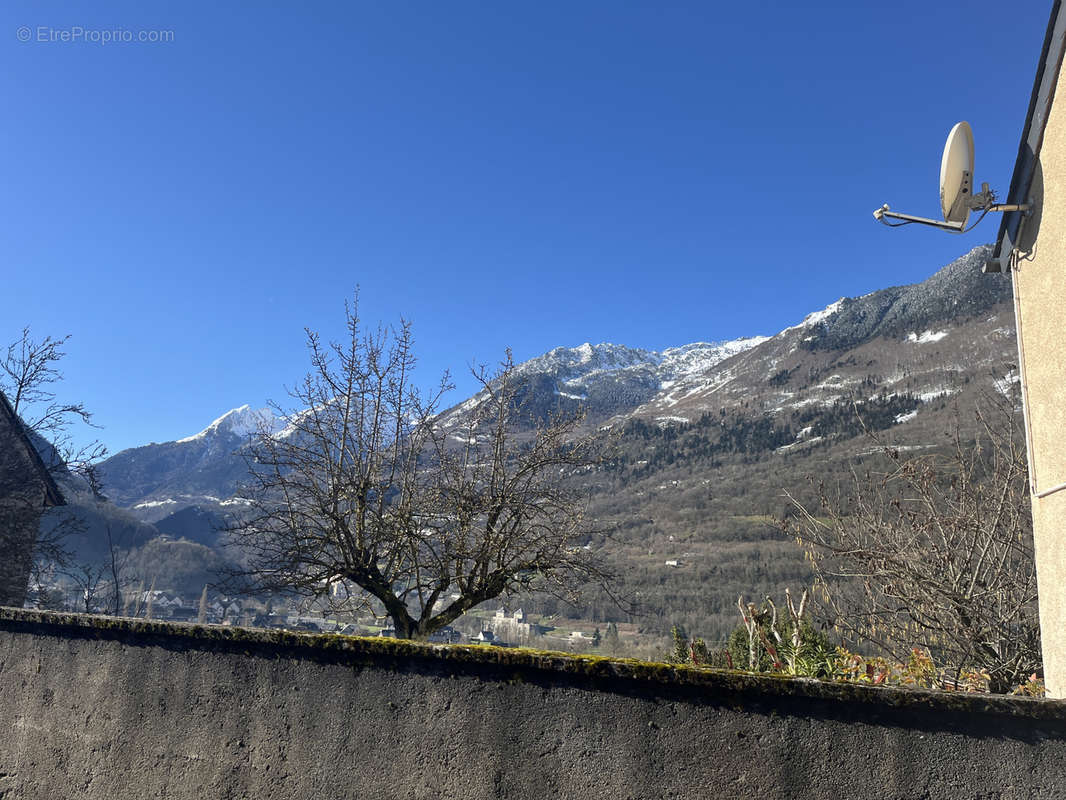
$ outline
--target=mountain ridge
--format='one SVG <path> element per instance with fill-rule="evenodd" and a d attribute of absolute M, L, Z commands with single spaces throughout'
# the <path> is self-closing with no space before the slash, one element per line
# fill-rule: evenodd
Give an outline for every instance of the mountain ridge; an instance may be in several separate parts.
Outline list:
<path fill-rule="evenodd" d="M 939 373 L 917 380 L 926 358 L 919 348 L 945 352 L 952 342 L 943 326 L 956 326 L 972 316 L 1007 301 L 1010 276 L 989 276 L 979 272 L 988 248 L 980 245 L 919 283 L 879 290 L 857 298 L 841 298 L 772 336 L 752 336 L 717 342 L 695 342 L 658 351 L 605 343 L 556 348 L 519 364 L 514 373 L 522 383 L 520 394 L 533 419 L 558 411 L 583 411 L 589 429 L 643 418 L 661 425 L 686 424 L 707 413 L 746 408 L 748 413 L 779 414 L 811 404 L 831 405 L 864 381 L 892 394 L 904 390 L 931 397 L 950 392 L 951 376 Z M 249 433 L 264 423 L 280 432 L 286 422 L 266 410 L 244 405 L 231 409 L 193 436 L 121 451 L 100 465 L 108 495 L 142 520 L 153 522 L 195 505 L 221 514 L 247 472 L 241 451 Z M 444 429 L 456 429 L 484 396 L 476 393 L 440 413 Z M 876 349 L 862 357 L 878 367 L 853 364 L 833 367 L 835 352 Z M 889 371 L 884 365 L 887 350 L 896 351 L 896 362 Z M 973 364 L 992 357 L 987 354 L 969 357 Z"/>
<path fill-rule="evenodd" d="M 1012 398 L 1018 375 L 1009 277 L 981 274 L 984 247 L 963 255 L 921 283 L 883 289 L 855 298 L 840 298 L 771 336 L 689 344 L 657 351 L 606 343 L 555 348 L 517 366 L 516 377 L 531 414 L 583 410 L 588 431 L 611 427 L 619 456 L 600 469 L 570 476 L 590 498 L 586 514 L 599 528 L 615 531 L 603 555 L 616 566 L 625 591 L 638 595 L 649 616 L 640 618 L 640 627 L 661 636 L 677 623 L 709 637 L 727 635 L 735 624 L 737 592 L 774 593 L 809 580 L 808 568 L 796 547 L 771 522 L 790 511 L 782 492 L 816 503 L 809 481 L 848 481 L 857 460 L 876 450 L 867 434 L 904 452 L 934 452 L 981 394 Z M 195 435 L 118 452 L 100 466 L 105 491 L 122 509 L 84 498 L 98 536 L 111 524 L 146 583 L 171 581 L 198 592 L 183 558 L 205 563 L 222 560 L 220 531 L 241 507 L 233 495 L 248 473 L 242 449 L 252 428 L 265 422 L 281 436 L 284 422 L 246 405 L 229 410 Z M 603 598 L 583 598 L 579 618 L 619 621 L 617 609 Z M 442 423 L 459 426 L 480 401 L 477 393 L 442 412 Z M 532 613 L 570 615 L 569 611 L 540 597 L 521 600 Z M 84 552 L 100 552 L 100 543 L 85 542 Z"/>

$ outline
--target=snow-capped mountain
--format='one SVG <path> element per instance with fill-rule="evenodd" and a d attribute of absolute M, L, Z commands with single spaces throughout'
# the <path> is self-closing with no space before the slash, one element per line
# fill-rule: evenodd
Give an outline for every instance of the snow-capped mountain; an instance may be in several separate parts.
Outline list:
<path fill-rule="evenodd" d="M 635 416 L 656 418 L 664 422 L 693 421 L 702 415 L 744 405 L 753 413 L 777 414 L 810 405 L 827 405 L 855 394 L 862 386 L 869 395 L 910 393 L 925 399 L 955 394 L 976 379 L 970 389 L 991 386 L 992 373 L 1015 360 L 1013 314 L 1009 274 L 983 274 L 980 269 L 989 252 L 983 245 L 951 263 L 921 283 L 879 290 L 857 298 L 842 298 L 705 373 L 686 377 L 633 412 Z"/>
<path fill-rule="evenodd" d="M 223 437 L 237 437 L 243 439 L 265 428 L 273 432 L 277 432 L 283 429 L 285 423 L 268 408 L 254 409 L 246 404 L 225 413 L 197 434 L 176 440 L 176 443 L 187 443 Z"/>
<path fill-rule="evenodd" d="M 194 505 L 220 510 L 237 503 L 231 497 L 248 470 L 241 452 L 250 436 L 263 429 L 284 437 L 287 431 L 286 420 L 267 410 L 244 405 L 226 412 L 198 433 L 169 442 L 125 450 L 106 460 L 100 468 L 108 494 L 118 505 L 128 507 L 140 518 L 152 522 Z M 545 413 L 560 406 L 585 408 L 591 424 L 631 411 L 678 381 L 704 374 L 722 361 L 766 341 L 764 337 L 749 337 L 721 343 L 695 343 L 658 352 L 605 343 L 568 348 L 560 347 L 517 366 L 517 374 L 525 383 L 530 413 Z M 454 426 L 482 399 L 478 394 L 441 415 L 444 426 Z"/>
<path fill-rule="evenodd" d="M 241 452 L 251 436 L 262 428 L 276 433 L 283 430 L 285 421 L 277 417 L 268 409 L 256 409 L 243 405 L 225 413 L 196 434 L 165 443 L 155 443 L 119 452 L 102 463 L 99 468 L 105 492 L 116 505 L 127 507 L 142 520 L 154 522 L 185 508 L 199 505 L 223 508 L 234 502 L 230 499 L 247 473 L 247 466 Z"/>
<path fill-rule="evenodd" d="M 657 352 L 608 343 L 595 344 L 586 343 L 574 348 L 559 347 L 519 365 L 517 371 L 519 375 L 550 374 L 557 378 L 563 387 L 579 391 L 607 376 L 617 379 L 650 371 L 659 382 L 676 380 L 687 375 L 702 373 L 728 358 L 766 341 L 767 337 L 756 336 L 716 343 L 698 342 Z"/>
<path fill-rule="evenodd" d="M 849 486 L 857 457 L 876 458 L 877 442 L 890 444 L 901 452 L 936 453 L 956 426 L 972 425 L 977 398 L 1014 398 L 1018 377 L 1010 276 L 980 273 L 988 250 L 979 247 L 918 284 L 882 289 L 857 298 L 840 298 L 769 337 L 751 337 L 716 343 L 702 342 L 656 351 L 603 343 L 557 348 L 518 365 L 519 388 L 529 415 L 583 408 L 589 427 L 612 428 L 616 455 L 606 468 L 573 474 L 588 498 L 587 517 L 616 532 L 603 553 L 624 577 L 621 594 L 638 597 L 663 631 L 678 623 L 707 635 L 725 637 L 735 626 L 737 592 L 775 595 L 810 579 L 802 554 L 770 522 L 794 510 L 784 492 L 806 504 L 817 504 L 816 486 Z M 161 581 L 190 573 L 189 564 L 219 557 L 220 532 L 241 507 L 233 492 L 247 474 L 242 450 L 249 434 L 262 423 L 277 436 L 295 435 L 267 413 L 242 406 L 224 414 L 195 435 L 120 452 L 102 465 L 105 492 L 125 509 L 95 508 L 91 530 L 117 532 L 125 549 L 161 532 L 172 538 L 173 562 Z M 441 423 L 459 427 L 484 398 L 476 394 L 442 413 Z M 154 581 L 158 558 L 141 575 Z M 586 607 L 575 616 L 592 616 Z"/>
<path fill-rule="evenodd" d="M 694 423 L 706 414 L 789 415 L 865 395 L 907 395 L 922 404 L 953 393 L 984 373 L 998 373 L 973 385 L 1008 381 L 1013 339 L 1009 276 L 983 275 L 980 270 L 986 248 L 977 248 L 921 283 L 877 291 L 858 298 L 841 298 L 770 337 L 754 336 L 716 343 L 698 342 L 657 352 L 607 343 L 559 347 L 518 365 L 521 401 L 534 421 L 554 411 L 583 409 L 589 427 L 623 425 L 635 417 L 661 426 Z M 193 436 L 123 451 L 104 462 L 102 471 L 108 495 L 143 519 L 154 522 L 190 506 L 203 506 L 220 513 L 232 509 L 234 492 L 247 473 L 241 450 L 249 435 L 262 426 L 283 436 L 285 421 L 246 405 L 230 410 Z M 444 427 L 456 428 L 484 398 L 478 393 L 441 414 Z M 923 404 L 900 414 L 900 424 L 916 424 L 926 417 Z"/>
<path fill-rule="evenodd" d="M 680 381 L 700 378 L 723 361 L 765 342 L 767 338 L 757 336 L 716 343 L 698 342 L 658 352 L 609 343 L 592 344 L 586 343 L 576 347 L 559 347 L 516 366 L 516 377 L 523 383 L 518 394 L 525 411 L 533 419 L 542 419 L 548 412 L 580 408 L 586 413 L 588 426 L 595 426 L 618 414 L 624 415 L 649 402 Z M 465 416 L 484 399 L 484 393 L 479 393 L 445 412 L 441 417 L 445 428 L 458 427 Z"/>

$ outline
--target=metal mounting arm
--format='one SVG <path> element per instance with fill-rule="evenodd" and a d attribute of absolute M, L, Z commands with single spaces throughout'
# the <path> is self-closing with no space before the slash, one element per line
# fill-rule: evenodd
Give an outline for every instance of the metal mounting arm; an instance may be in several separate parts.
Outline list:
<path fill-rule="evenodd" d="M 965 233 L 965 221 L 955 222 L 925 218 L 890 211 L 887 203 L 872 213 L 875 219 L 890 227 L 896 227 L 903 224 L 916 223 L 934 227 L 954 233 Z M 967 203 L 969 210 L 985 212 L 1024 212 L 1027 216 L 1033 204 L 996 204 L 996 195 L 985 182 L 982 186 L 982 191 L 972 196 Z M 901 220 L 896 224 L 886 221 L 888 219 Z"/>
<path fill-rule="evenodd" d="M 963 229 L 963 223 L 949 222 L 893 212 L 889 210 L 887 203 L 873 212 L 873 218 L 893 228 L 892 224 L 885 219 L 892 219 L 901 220 L 899 224 L 916 223 L 931 226 L 955 233 L 961 233 Z"/>
<path fill-rule="evenodd" d="M 1031 207 L 1031 203 L 1023 204 L 996 204 L 996 193 L 991 189 L 987 183 L 982 183 L 982 191 L 972 196 L 968 205 L 971 210 L 980 211 L 1005 212 L 1012 212 L 1017 211 L 1028 212 Z"/>

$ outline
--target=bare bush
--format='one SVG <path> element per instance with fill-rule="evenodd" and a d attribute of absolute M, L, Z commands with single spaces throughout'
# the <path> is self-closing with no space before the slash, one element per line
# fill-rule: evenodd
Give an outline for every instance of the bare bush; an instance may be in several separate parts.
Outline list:
<path fill-rule="evenodd" d="M 27 326 L 19 338 L 8 346 L 0 361 L 0 388 L 8 398 L 15 412 L 31 432 L 47 441 L 54 449 L 54 458 L 44 458 L 53 471 L 68 470 L 83 477 L 94 488 L 98 488 L 94 465 L 107 455 L 106 447 L 97 440 L 84 445 L 76 442 L 71 431 L 76 421 L 92 427 L 92 415 L 82 403 L 60 401 L 52 387 L 64 378 L 57 364 L 67 355 L 63 348 L 70 337 L 34 339 Z"/>
<path fill-rule="evenodd" d="M 82 403 L 60 400 L 54 388 L 64 379 L 59 366 L 66 354 L 64 347 L 70 337 L 34 339 L 29 327 L 24 327 L 19 338 L 12 342 L 0 356 L 0 389 L 8 399 L 53 478 L 73 476 L 95 495 L 99 495 L 101 488 L 96 466 L 107 454 L 107 449 L 98 439 L 84 444 L 76 439 L 73 431 L 80 425 L 94 427 L 91 414 Z M 31 584 L 37 597 L 46 599 L 45 584 L 62 574 L 78 588 L 85 611 L 93 608 L 102 592 L 110 594 L 109 611 L 117 611 L 118 561 L 109 526 L 110 566 L 75 562 L 70 547 L 72 537 L 86 534 L 88 526 L 82 515 L 63 505 L 52 512 L 48 524 L 41 526 L 34 541 L 31 571 Z M 114 580 L 109 589 L 105 577 L 109 573 Z"/>
<path fill-rule="evenodd" d="M 907 458 L 896 448 L 881 449 L 889 468 L 883 473 L 856 474 L 849 495 L 834 494 L 820 485 L 820 508 L 812 511 L 795 501 L 796 515 L 781 524 L 804 547 L 817 575 L 823 610 L 841 634 L 857 648 L 871 644 L 901 662 L 918 646 L 926 649 L 957 678 L 967 669 L 987 669 L 991 691 L 1007 692 L 1041 667 L 1030 506 L 1024 446 L 1012 405 L 1007 401 L 985 404 L 976 414 L 976 440 L 968 444 L 956 425 L 950 456 L 929 455 Z"/>

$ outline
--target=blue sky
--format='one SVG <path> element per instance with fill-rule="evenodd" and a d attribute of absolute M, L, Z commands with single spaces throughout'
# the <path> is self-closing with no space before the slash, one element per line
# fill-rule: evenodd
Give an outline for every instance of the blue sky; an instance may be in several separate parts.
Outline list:
<path fill-rule="evenodd" d="M 977 146 L 976 178 L 1006 193 L 1051 3 L 927 2 L 806 4 L 641 2 L 133 3 L 64 0 L 0 5 L 0 96 L 7 115 L 0 136 L 4 190 L 0 195 L 0 341 L 12 341 L 26 324 L 37 334 L 72 334 L 62 393 L 91 407 L 112 450 L 193 434 L 230 407 L 276 399 L 306 370 L 303 326 L 339 336 L 345 299 L 358 283 L 367 321 L 412 319 L 425 383 L 449 367 L 458 377 L 457 401 L 471 389 L 466 364 L 497 359 L 509 345 L 521 360 L 561 345 L 608 341 L 652 349 L 777 331 L 840 297 L 921 279 L 996 233 L 997 219 L 962 237 L 914 227 L 893 231 L 875 224 L 870 213 L 883 202 L 910 213 L 936 217 L 939 156 L 947 131 L 960 118 L 972 122 Z M 119 37 L 169 30 L 169 42 L 89 42 L 116 30 Z"/>

